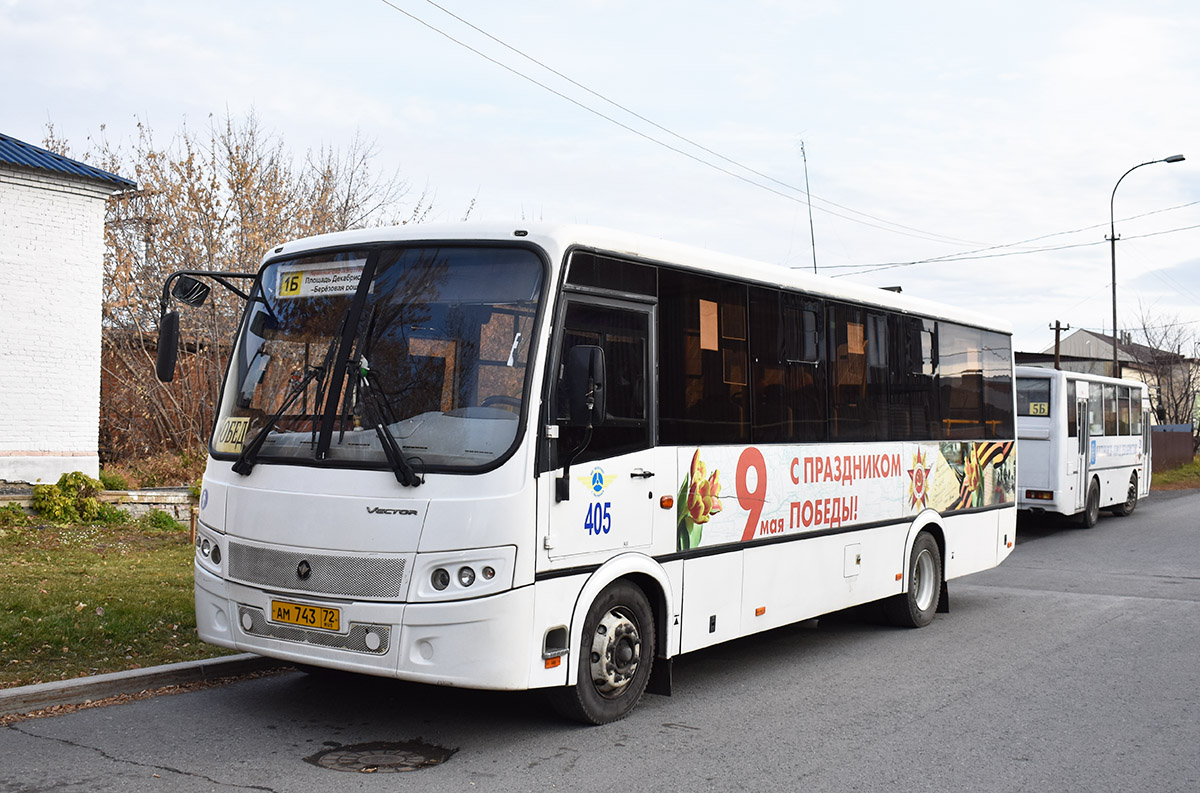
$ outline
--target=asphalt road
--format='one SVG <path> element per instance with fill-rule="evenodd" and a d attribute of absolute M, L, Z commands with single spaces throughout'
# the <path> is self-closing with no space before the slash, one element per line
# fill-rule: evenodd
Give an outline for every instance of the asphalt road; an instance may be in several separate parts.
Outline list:
<path fill-rule="evenodd" d="M 999 568 L 950 584 L 951 610 L 920 631 L 886 627 L 861 614 L 787 628 L 695 653 L 676 662 L 674 697 L 648 696 L 628 720 L 587 729 L 559 722 L 537 695 L 460 691 L 363 678 L 319 678 L 292 671 L 202 691 L 13 724 L 0 730 L 0 791 L 286 791 L 367 790 L 610 791 L 615 790 L 714 791 L 1198 791 L 1200 782 L 1200 492 L 1155 494 L 1126 519 L 1104 516 L 1094 530 L 1042 525 L 1023 526 L 1013 555 Z M 419 741 L 454 752 L 442 764 L 404 773 L 353 773 L 316 766 L 304 758 L 346 745 Z"/>

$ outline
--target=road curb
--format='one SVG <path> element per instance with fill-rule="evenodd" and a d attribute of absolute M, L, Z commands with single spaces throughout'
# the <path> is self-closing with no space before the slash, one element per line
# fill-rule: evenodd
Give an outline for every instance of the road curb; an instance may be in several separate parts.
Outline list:
<path fill-rule="evenodd" d="M 250 653 L 231 656 L 178 663 L 0 690 L 0 717 L 17 714 L 23 714 L 56 706 L 78 704 L 124 694 L 134 694 L 146 690 L 280 668 L 289 664 Z"/>

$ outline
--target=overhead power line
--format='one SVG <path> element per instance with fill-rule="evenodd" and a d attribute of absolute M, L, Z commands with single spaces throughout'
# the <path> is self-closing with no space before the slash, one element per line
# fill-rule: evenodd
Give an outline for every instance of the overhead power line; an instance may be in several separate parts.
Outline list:
<path fill-rule="evenodd" d="M 918 229 L 883 219 L 807 193 L 800 188 L 779 180 L 723 155 L 667 128 L 585 86 L 557 70 L 510 45 L 431 0 L 426 2 L 496 43 L 573 85 L 649 125 L 683 142 L 748 173 L 806 197 L 789 194 L 665 142 L 612 117 L 485 53 L 399 6 L 392 0 L 380 0 L 383 4 L 461 47 L 513 74 L 598 117 L 646 140 L 748 184 L 793 202 L 804 203 L 807 197 L 877 222 L 873 223 L 820 206 L 815 209 L 842 219 L 891 233 L 942 243 L 978 243 Z"/>
<path fill-rule="evenodd" d="M 1043 239 L 1098 228 L 1105 224 L 1100 224 L 1089 228 L 1054 233 L 1011 244 L 991 247 L 962 253 L 901 262 L 843 265 L 826 265 L 824 269 L 856 269 L 855 273 L 841 273 L 831 277 L 843 277 L 923 264 L 933 264 L 996 258 L 1050 252 L 1106 244 L 1108 240 L 1101 240 L 1053 246 L 1004 251 L 992 253 L 987 252 L 1016 246 Z M 1190 230 L 1200 229 L 1200 224 L 1159 231 L 1121 237 L 1125 240 L 1129 240 L 1153 237 Z M 1192 205 L 1200 202 L 1190 203 L 1171 208 L 1175 209 Z M 1157 210 L 1146 214 L 1156 214 L 1164 210 Z"/>
<path fill-rule="evenodd" d="M 385 5 L 461 47 L 520 78 L 602 119 L 646 140 L 741 181 L 795 203 L 820 202 L 888 226 L 883 226 L 839 213 L 821 206 L 815 207 L 818 211 L 856 223 L 892 233 L 938 242 L 971 242 L 966 240 L 923 230 L 884 219 L 823 198 L 743 164 L 670 129 L 586 86 L 560 71 L 514 47 L 433 0 L 425 2 L 500 46 L 613 107 L 694 148 L 746 172 L 799 195 L 788 194 L 658 139 L 592 107 L 517 69 L 496 59 L 388 0 L 381 0 Z M 964 261 L 1041 253 L 1099 245 L 1101 241 L 1011 250 L 1041 240 L 1102 228 L 1105 224 L 1096 225 L 1042 235 L 1017 242 L 985 246 L 972 250 L 909 261 L 866 264 L 826 265 L 824 269 L 853 269 L 858 272 L 832 276 L 843 277 L 923 264 Z M 1195 201 L 1133 216 L 1126 221 L 1199 204 Z M 1189 226 L 1124 238 L 1136 239 L 1195 229 L 1200 226 Z"/>

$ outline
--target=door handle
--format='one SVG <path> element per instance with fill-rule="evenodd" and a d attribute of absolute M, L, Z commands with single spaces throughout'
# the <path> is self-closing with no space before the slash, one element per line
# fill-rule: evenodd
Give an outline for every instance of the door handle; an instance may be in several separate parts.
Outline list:
<path fill-rule="evenodd" d="M 655 476 L 654 472 L 650 471 L 646 471 L 642 469 L 636 469 L 630 473 L 631 478 L 649 478 Z"/>

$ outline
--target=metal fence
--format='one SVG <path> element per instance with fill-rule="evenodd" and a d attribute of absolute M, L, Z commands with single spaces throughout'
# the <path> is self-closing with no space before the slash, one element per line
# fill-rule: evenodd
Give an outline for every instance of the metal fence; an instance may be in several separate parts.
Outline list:
<path fill-rule="evenodd" d="M 1182 425 L 1157 425 L 1152 428 L 1151 440 L 1154 471 L 1170 470 L 1189 463 L 1194 459 L 1195 449 L 1193 438 L 1193 426 L 1189 424 Z"/>

